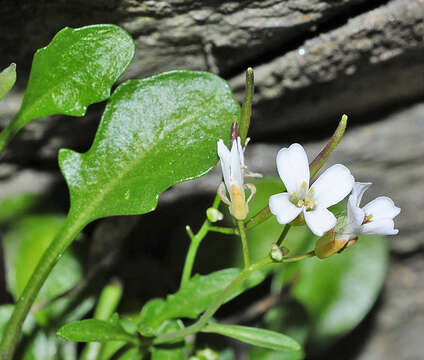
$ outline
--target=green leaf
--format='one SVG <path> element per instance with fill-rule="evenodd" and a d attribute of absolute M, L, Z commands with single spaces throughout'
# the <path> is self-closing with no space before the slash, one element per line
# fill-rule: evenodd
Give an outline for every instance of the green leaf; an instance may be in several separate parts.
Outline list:
<path fill-rule="evenodd" d="M 38 216 L 29 216 L 24 218 L 12 226 L 2 239 L 4 247 L 7 285 L 15 300 L 19 298 L 31 275 L 42 255 L 64 223 L 64 217 L 51 215 L 42 215 Z M 37 297 L 37 301 L 44 301 L 52 299 L 62 294 L 76 285 L 82 279 L 82 268 L 70 249 L 64 255 L 53 270 Z"/>
<path fill-rule="evenodd" d="M 142 360 L 143 358 L 143 356 L 137 348 L 133 348 L 129 349 L 116 360 Z"/>
<path fill-rule="evenodd" d="M 124 341 L 133 343 L 137 342 L 136 338 L 124 331 L 120 325 L 109 321 L 89 319 L 79 321 L 67 324 L 61 327 L 57 333 L 57 335 L 67 340 L 77 342 L 97 342 L 120 341 Z"/>
<path fill-rule="evenodd" d="M 298 302 L 294 300 L 289 300 L 270 309 L 265 315 L 263 321 L 263 326 L 268 329 L 279 332 L 283 332 L 295 340 L 303 346 L 307 339 L 309 331 L 309 318 L 306 309 Z M 273 359 L 278 360 L 299 360 L 304 358 L 303 352 L 295 353 L 283 351 L 276 351 L 253 346 L 249 352 L 249 360 L 269 360 Z"/>
<path fill-rule="evenodd" d="M 288 268 L 286 274 L 282 271 L 280 275 L 285 282 L 292 273 L 298 279 L 292 291 L 293 296 L 306 306 L 310 316 L 312 327 L 310 341 L 313 346 L 321 350 L 357 326 L 371 309 L 375 302 L 382 288 L 386 275 L 388 263 L 388 249 L 386 240 L 381 237 L 361 237 L 355 246 L 324 260 L 314 258 L 298 264 L 291 264 Z"/>
<path fill-rule="evenodd" d="M 283 334 L 270 330 L 251 327 L 235 325 L 228 325 L 213 323 L 209 323 L 201 332 L 214 333 L 230 337 L 249 344 L 275 350 L 282 350 L 298 352 L 301 351 L 301 346 L 293 339 Z"/>
<path fill-rule="evenodd" d="M 140 333 L 146 336 L 151 336 L 156 334 L 159 327 L 166 319 L 187 318 L 195 319 L 210 306 L 217 296 L 240 274 L 241 270 L 234 268 L 230 268 L 211 273 L 207 275 L 195 275 L 176 293 L 168 296 L 166 300 L 158 299 L 154 299 L 148 302 L 143 308 L 140 314 L 139 325 L 139 329 Z M 242 286 L 237 289 L 227 300 L 228 301 L 235 297 L 249 288 L 254 286 L 263 281 L 264 276 L 259 272 L 252 277 L 247 279 Z"/>
<path fill-rule="evenodd" d="M 296 263 L 282 265 L 274 268 L 277 273 L 273 283 L 273 292 L 279 292 L 283 286 L 296 278 L 296 283 L 292 290 L 293 296 L 307 309 L 311 322 L 309 341 L 318 348 L 322 349 L 356 327 L 370 310 L 377 298 L 383 285 L 386 273 L 388 261 L 388 250 L 386 240 L 380 237 L 361 237 L 355 245 L 339 254 L 334 255 L 324 260 L 313 258 Z M 282 230 L 274 216 L 267 221 L 248 231 L 249 244 L 255 257 L 258 252 L 262 256 L 268 252 L 273 242 L 277 240 Z M 317 238 L 305 227 L 292 227 L 283 243 L 290 251 L 289 255 L 297 255 L 314 249 Z M 270 195 L 281 192 L 281 180 L 277 178 L 267 178 L 255 182 L 258 196 L 251 203 L 259 209 L 267 204 Z M 331 210 L 337 213 L 341 211 L 343 206 L 335 206 Z"/>
<path fill-rule="evenodd" d="M 160 346 L 154 346 L 152 349 L 151 360 L 182 360 L 186 359 L 186 355 L 185 342 L 181 342 L 174 344 L 168 344 Z M 180 330 L 184 328 L 183 323 L 179 320 L 169 320 L 164 323 L 159 332 L 160 335 Z"/>
<path fill-rule="evenodd" d="M 12 63 L 6 68 L 0 72 L 0 100 L 4 98 L 9 92 L 15 83 L 16 79 L 16 64 Z"/>
<path fill-rule="evenodd" d="M 104 217 L 117 215 L 143 214 L 156 208 L 159 194 L 174 184 L 201 176 L 213 167 L 217 161 L 216 143 L 219 138 L 228 138 L 228 133 L 233 119 L 239 117 L 240 107 L 234 99 L 226 82 L 212 74 L 203 72 L 176 71 L 141 80 L 130 80 L 117 88 L 106 107 L 92 147 L 84 154 L 62 149 L 59 156 L 60 166 L 70 189 L 72 209 L 88 222 Z"/>
<path fill-rule="evenodd" d="M 75 29 L 67 27 L 58 32 L 49 45 L 38 50 L 34 56 L 30 77 L 25 95 L 19 112 L 3 132 L 0 138 L 0 148 L 4 147 L 17 131 L 31 120 L 57 114 L 84 116 L 88 105 L 102 101 L 110 97 L 110 89 L 126 69 L 135 54 L 135 46 L 131 37 L 121 28 L 114 25 L 106 24 L 104 25 L 93 25 Z"/>

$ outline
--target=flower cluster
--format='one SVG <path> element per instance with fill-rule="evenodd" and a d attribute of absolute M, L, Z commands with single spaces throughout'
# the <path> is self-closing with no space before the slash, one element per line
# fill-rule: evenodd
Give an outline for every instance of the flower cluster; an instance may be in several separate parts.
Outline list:
<path fill-rule="evenodd" d="M 400 208 L 396 207 L 391 199 L 387 197 L 378 197 L 360 209 L 360 202 L 365 191 L 370 187 L 371 183 L 364 183 L 356 182 L 349 169 L 342 164 L 335 164 L 325 171 L 310 186 L 310 172 L 308 159 L 304 148 L 299 144 L 295 143 L 287 148 L 282 148 L 278 153 L 276 161 L 279 175 L 286 188 L 286 192 L 272 195 L 269 200 L 269 209 L 276 217 L 280 224 L 306 224 L 314 234 L 320 237 L 317 243 L 315 252 L 318 257 L 323 258 L 352 245 L 357 241 L 359 235 L 394 235 L 399 232 L 394 227 L 394 219 L 400 212 Z M 238 221 L 246 218 L 248 211 L 248 203 L 256 191 L 252 184 L 244 184 L 244 178 L 247 174 L 240 138 L 236 138 L 232 143 L 231 152 L 220 139 L 218 143 L 218 152 L 221 162 L 225 185 L 221 184 L 218 191 L 223 201 L 229 205 L 230 212 Z M 347 216 L 337 218 L 328 208 L 340 202 L 350 194 L 347 203 Z M 251 191 L 251 195 L 246 202 L 244 190 L 247 186 Z M 225 195 L 228 191 L 230 199 Z"/>

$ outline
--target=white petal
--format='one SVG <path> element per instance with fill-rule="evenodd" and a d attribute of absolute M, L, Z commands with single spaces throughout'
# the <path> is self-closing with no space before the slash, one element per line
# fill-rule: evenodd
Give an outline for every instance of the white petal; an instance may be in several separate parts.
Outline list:
<path fill-rule="evenodd" d="M 354 195 L 353 192 L 349 197 L 348 201 L 347 206 L 348 221 L 353 227 L 358 228 L 362 225 L 365 215 L 365 213 L 363 209 L 359 208 L 356 203 L 357 203 L 357 199 Z"/>
<path fill-rule="evenodd" d="M 356 206 L 359 207 L 362 198 L 365 191 L 373 184 L 369 182 L 367 183 L 355 182 L 352 189 L 352 195 Z"/>
<path fill-rule="evenodd" d="M 361 234 L 368 235 L 395 235 L 398 233 L 398 229 L 394 229 L 394 223 L 392 219 L 386 218 L 385 219 L 381 219 L 376 221 L 372 221 L 361 226 Z"/>
<path fill-rule="evenodd" d="M 352 189 L 354 183 L 354 179 L 348 168 L 340 164 L 336 164 L 327 169 L 314 183 L 311 187 L 314 189 L 314 199 L 317 203 L 319 207 L 323 207 L 328 208 L 328 207 L 338 203 L 346 197 Z"/>
<path fill-rule="evenodd" d="M 230 181 L 231 185 L 235 184 L 241 189 L 243 189 L 243 176 L 241 166 L 241 162 L 239 150 L 238 146 L 237 141 L 233 141 L 232 147 L 231 150 L 231 155 L 230 176 Z"/>
<path fill-rule="evenodd" d="M 240 163 L 243 168 L 245 166 L 244 157 L 244 153 L 243 148 L 241 144 L 241 140 L 240 137 L 237 137 L 237 146 L 240 158 Z"/>
<path fill-rule="evenodd" d="M 282 193 L 276 194 L 271 196 L 269 200 L 269 206 L 271 213 L 277 217 L 277 221 L 281 224 L 287 224 L 293 220 L 301 213 L 302 209 L 294 205 L 289 199 L 290 195 L 286 193 Z"/>
<path fill-rule="evenodd" d="M 289 193 L 298 192 L 300 189 L 303 182 L 306 182 L 308 189 L 309 185 L 309 180 L 310 174 L 308 161 L 306 153 L 303 147 L 299 144 L 295 143 L 288 148 L 283 148 L 278 152 L 276 161 L 279 175 Z"/>
<path fill-rule="evenodd" d="M 220 158 L 222 171 L 224 179 L 225 184 L 228 190 L 229 188 L 230 190 L 230 162 L 231 164 L 230 157 L 231 157 L 230 152 L 224 143 L 222 139 L 220 139 L 217 144 L 218 150 L 218 154 Z"/>
<path fill-rule="evenodd" d="M 366 215 L 372 215 L 371 221 L 375 221 L 381 219 L 387 218 L 392 219 L 400 213 L 401 209 L 395 206 L 394 202 L 390 198 L 383 196 L 384 197 L 379 197 L 375 199 L 363 207 Z"/>
<path fill-rule="evenodd" d="M 331 212 L 325 208 L 316 208 L 315 210 L 309 211 L 304 211 L 304 215 L 306 223 L 312 232 L 316 235 L 321 237 L 326 232 L 335 227 L 337 220 L 335 216 Z"/>

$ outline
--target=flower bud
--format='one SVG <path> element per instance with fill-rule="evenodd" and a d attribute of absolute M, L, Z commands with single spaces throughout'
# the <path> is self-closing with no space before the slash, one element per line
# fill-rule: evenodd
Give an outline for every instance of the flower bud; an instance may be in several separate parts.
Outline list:
<path fill-rule="evenodd" d="M 348 237 L 339 234 L 333 230 L 330 230 L 321 237 L 317 242 L 315 248 L 315 253 L 318 258 L 323 259 L 341 251 L 347 246 L 347 244 L 351 242 Z M 353 242 L 350 246 L 354 244 Z"/>
<path fill-rule="evenodd" d="M 273 261 L 278 262 L 282 262 L 284 256 L 288 254 L 288 249 L 284 247 L 282 247 L 280 248 L 277 244 L 273 244 L 270 252 L 270 256 Z"/>
<path fill-rule="evenodd" d="M 215 208 L 211 207 L 206 210 L 206 214 L 209 221 L 213 223 L 218 221 L 223 220 L 223 215 L 220 211 Z"/>

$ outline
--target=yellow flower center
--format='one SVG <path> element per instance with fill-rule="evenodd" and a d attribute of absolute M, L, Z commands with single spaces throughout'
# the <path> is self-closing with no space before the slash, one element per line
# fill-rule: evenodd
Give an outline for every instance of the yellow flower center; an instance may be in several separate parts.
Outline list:
<path fill-rule="evenodd" d="M 312 210 L 317 206 L 316 202 L 313 198 L 314 193 L 314 189 L 313 188 L 307 189 L 307 183 L 304 181 L 301 185 L 301 187 L 299 193 L 297 192 L 293 192 L 290 196 L 290 201 L 296 206 L 300 208 L 304 206 L 307 211 Z"/>

